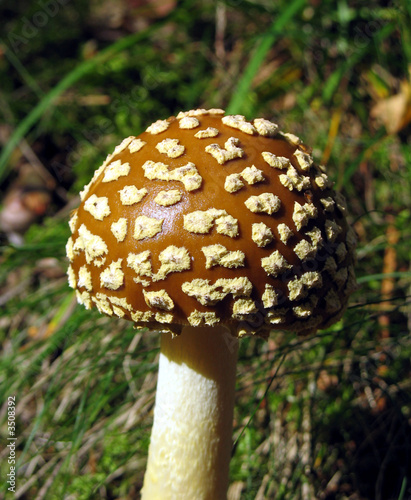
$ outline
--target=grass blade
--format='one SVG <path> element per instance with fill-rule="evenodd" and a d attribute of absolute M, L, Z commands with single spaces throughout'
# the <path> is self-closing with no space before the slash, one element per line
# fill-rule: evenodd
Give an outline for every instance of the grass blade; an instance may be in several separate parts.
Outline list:
<path fill-rule="evenodd" d="M 396 279 L 409 278 L 411 277 L 411 272 L 409 271 L 395 271 L 397 272 L 388 273 L 384 273 L 362 276 L 361 276 L 357 278 L 357 282 L 360 284 L 369 282 L 375 280 L 380 281 L 387 278 L 392 278 Z"/>
<path fill-rule="evenodd" d="M 340 82 L 345 75 L 366 56 L 368 51 L 370 41 L 366 45 L 355 52 L 342 64 L 332 73 L 324 85 L 322 95 L 324 102 L 327 103 L 331 100 L 338 87 Z M 385 38 L 386 38 L 393 32 L 396 27 L 395 23 L 390 23 L 383 27 L 375 36 L 372 42 L 378 46 L 379 46 Z"/>
<path fill-rule="evenodd" d="M 143 31 L 135 33 L 120 39 L 105 49 L 101 51 L 94 57 L 77 64 L 74 69 L 70 72 L 53 88 L 45 95 L 18 126 L 12 134 L 0 155 L 0 184 L 8 173 L 7 163 L 13 151 L 31 128 L 53 104 L 58 97 L 66 90 L 100 64 L 108 60 L 117 53 L 145 39 L 158 29 L 159 25 L 168 22 L 173 15 L 172 14 Z"/>
<path fill-rule="evenodd" d="M 305 4 L 306 0 L 294 0 L 271 25 L 270 29 L 266 32 L 248 64 L 233 96 L 228 105 L 227 110 L 227 114 L 233 114 L 241 112 L 243 103 L 246 98 L 254 78 L 262 64 L 269 50 L 275 42 L 277 38 L 292 18 Z"/>

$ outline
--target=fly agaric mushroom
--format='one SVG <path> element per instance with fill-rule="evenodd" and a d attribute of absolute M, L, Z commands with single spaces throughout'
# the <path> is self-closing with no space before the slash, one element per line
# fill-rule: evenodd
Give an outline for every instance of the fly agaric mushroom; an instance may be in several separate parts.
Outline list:
<path fill-rule="evenodd" d="M 67 245 L 69 285 L 76 290 L 78 301 L 87 308 L 96 307 L 101 313 L 131 320 L 138 326 L 162 331 L 159 374 L 152 433 L 142 498 L 221 499 L 226 497 L 230 455 L 238 336 L 255 335 L 265 338 L 273 330 L 287 330 L 307 334 L 330 325 L 342 316 L 350 294 L 355 288 L 354 263 L 355 235 L 345 219 L 346 206 L 342 196 L 335 193 L 323 168 L 316 165 L 307 147 L 294 135 L 281 132 L 276 124 L 262 118 L 248 121 L 241 115 L 226 115 L 222 109 L 180 112 L 176 117 L 156 121 L 137 137 L 127 137 L 107 158 L 81 193 L 81 204 L 70 220 L 71 236 Z"/>

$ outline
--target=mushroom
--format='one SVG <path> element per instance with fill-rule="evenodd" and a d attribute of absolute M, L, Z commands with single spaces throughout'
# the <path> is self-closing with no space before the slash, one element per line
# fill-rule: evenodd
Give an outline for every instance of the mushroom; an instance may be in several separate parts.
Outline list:
<path fill-rule="evenodd" d="M 81 203 L 69 222 L 72 234 L 67 243 L 69 285 L 76 290 L 78 302 L 89 308 L 96 307 L 101 313 L 131 320 L 138 326 L 162 332 L 158 382 L 148 462 L 141 498 L 226 499 L 231 443 L 238 338 L 254 334 L 265 339 L 273 330 L 290 330 L 304 335 L 328 326 L 341 318 L 350 295 L 356 287 L 354 272 L 355 236 L 345 217 L 346 207 L 343 197 L 332 190 L 332 185 L 323 168 L 315 163 L 308 148 L 295 135 L 282 132 L 276 124 L 261 118 L 248 121 L 242 115 L 227 115 L 220 109 L 180 112 L 176 117 L 156 121 L 137 137 L 128 137 L 110 154 L 81 193 Z"/>

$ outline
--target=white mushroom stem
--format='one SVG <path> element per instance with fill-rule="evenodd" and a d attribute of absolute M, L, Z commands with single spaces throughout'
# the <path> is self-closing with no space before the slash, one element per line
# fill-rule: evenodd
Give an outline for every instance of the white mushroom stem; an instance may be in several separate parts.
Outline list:
<path fill-rule="evenodd" d="M 232 443 L 232 429 L 238 341 L 225 329 L 218 327 L 185 327 L 180 335 L 174 338 L 166 334 L 162 335 L 158 380 L 154 417 L 147 467 L 142 492 L 142 500 L 165 500 L 169 499 L 190 500 L 226 500 Z"/>

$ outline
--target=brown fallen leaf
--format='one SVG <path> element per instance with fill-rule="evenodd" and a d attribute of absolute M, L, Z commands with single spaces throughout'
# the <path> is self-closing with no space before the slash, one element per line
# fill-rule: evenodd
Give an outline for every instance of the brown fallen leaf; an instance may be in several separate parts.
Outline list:
<path fill-rule="evenodd" d="M 2 208 L 0 212 L 0 230 L 6 234 L 10 242 L 19 245 L 23 243 L 23 235 L 34 222 L 38 221 L 40 217 L 44 216 L 50 206 L 52 199 L 51 193 L 44 181 L 30 164 L 24 164 L 20 169 L 19 176 L 10 188 L 2 201 Z"/>
<path fill-rule="evenodd" d="M 411 83 L 405 80 L 401 82 L 400 92 L 399 93 L 379 101 L 373 106 L 370 113 L 371 117 L 379 123 L 383 124 L 390 135 L 398 132 L 407 126 L 411 121 Z"/>

